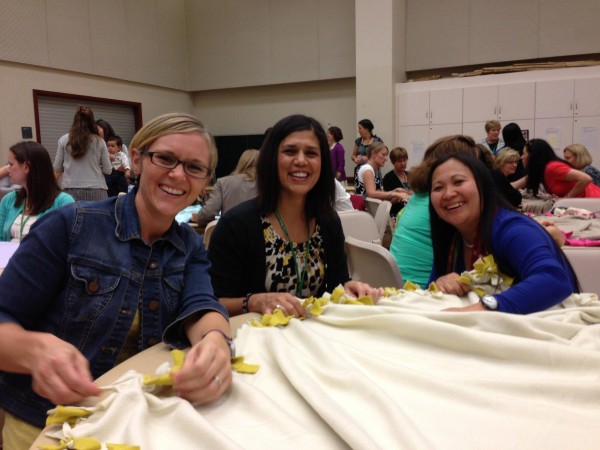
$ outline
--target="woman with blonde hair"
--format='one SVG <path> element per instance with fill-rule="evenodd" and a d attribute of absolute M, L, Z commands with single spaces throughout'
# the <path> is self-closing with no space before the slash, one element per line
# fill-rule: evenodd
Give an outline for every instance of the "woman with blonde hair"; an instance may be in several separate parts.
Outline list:
<path fill-rule="evenodd" d="M 192 229 L 175 221 L 176 214 L 195 201 L 205 188 L 216 163 L 217 154 L 213 139 L 199 120 L 189 114 L 171 113 L 156 118 L 139 129 L 131 143 L 132 164 L 139 178 L 135 188 L 125 195 L 94 202 L 72 203 L 43 216 L 20 245 L 0 277 L 0 405 L 7 413 L 3 434 L 5 448 L 28 449 L 44 427 L 48 410 L 59 404 L 73 404 L 102 392 L 94 380 L 128 357 L 162 341 L 176 348 L 190 347 L 181 370 L 173 375 L 174 391 L 189 401 L 200 404 L 218 400 L 232 381 L 230 360 L 234 355 L 227 312 L 214 295 L 208 271 L 210 265 L 200 236 Z"/>
<path fill-rule="evenodd" d="M 234 170 L 230 175 L 218 179 L 206 203 L 199 212 L 192 214 L 192 221 L 197 222 L 200 226 L 204 226 L 214 219 L 217 214 L 224 214 L 225 212 L 238 204 L 256 197 L 257 193 L 256 182 L 256 168 L 259 155 L 259 151 L 255 149 L 248 149 L 243 152 Z"/>
<path fill-rule="evenodd" d="M 592 181 L 595 185 L 600 186 L 600 170 L 592 165 L 592 157 L 587 148 L 581 144 L 574 144 L 567 146 L 564 150 L 564 154 L 565 160 L 569 162 L 574 168 L 583 172 L 592 177 Z"/>
<path fill-rule="evenodd" d="M 87 106 L 78 106 L 69 132 L 60 138 L 54 163 L 54 169 L 57 179 L 62 178 L 62 187 L 65 192 L 71 195 L 77 200 L 99 200 L 107 198 L 107 186 L 104 175 L 112 174 L 112 166 L 107 147 L 103 139 L 98 135 L 97 127 L 92 110 Z"/>
<path fill-rule="evenodd" d="M 397 204 L 402 202 L 410 197 L 410 193 L 402 189 L 398 189 L 387 192 L 383 189 L 381 170 L 387 160 L 388 154 L 388 148 L 381 142 L 376 142 L 369 145 L 367 154 L 368 158 L 367 163 L 361 166 L 357 173 L 356 187 L 357 185 L 356 193 L 363 196 L 382 200 L 389 200 L 393 204 Z"/>
<path fill-rule="evenodd" d="M 502 172 L 504 176 L 508 177 L 514 174 L 517 168 L 520 157 L 519 152 L 510 148 L 506 147 L 496 154 L 495 159 L 495 163 L 497 168 Z"/>

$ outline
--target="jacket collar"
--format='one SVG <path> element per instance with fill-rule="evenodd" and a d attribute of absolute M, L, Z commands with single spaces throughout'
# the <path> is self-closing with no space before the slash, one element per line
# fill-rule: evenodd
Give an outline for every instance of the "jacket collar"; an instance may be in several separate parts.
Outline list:
<path fill-rule="evenodd" d="M 115 234 L 120 240 L 125 241 L 136 239 L 143 240 L 141 236 L 141 227 L 135 203 L 135 196 L 137 192 L 137 186 L 125 195 L 118 196 L 114 208 L 116 223 Z M 168 242 L 184 254 L 186 250 L 183 238 L 183 229 L 174 219 L 168 231 L 158 240 Z"/>

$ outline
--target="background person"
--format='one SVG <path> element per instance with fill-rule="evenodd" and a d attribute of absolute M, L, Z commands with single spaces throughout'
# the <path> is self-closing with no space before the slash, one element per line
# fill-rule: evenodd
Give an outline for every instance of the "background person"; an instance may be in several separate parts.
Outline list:
<path fill-rule="evenodd" d="M 357 173 L 356 187 L 356 194 L 381 200 L 389 200 L 393 205 L 402 203 L 410 197 L 409 193 L 401 189 L 396 189 L 392 191 L 388 192 L 383 189 L 381 174 L 381 170 L 384 166 L 388 155 L 388 148 L 380 141 L 370 145 L 368 151 L 368 160 L 366 164 L 362 165 Z"/>
<path fill-rule="evenodd" d="M 62 179 L 63 190 L 68 193 L 76 200 L 98 200 L 107 198 L 107 187 L 104 175 L 112 174 L 112 167 L 105 141 L 97 135 L 97 129 L 92 110 L 86 106 L 79 106 L 76 111 L 73 122 L 68 134 L 63 135 L 59 140 L 57 151 L 54 162 L 54 168 L 57 178 Z"/>
<path fill-rule="evenodd" d="M 368 161 L 368 146 L 377 142 L 383 142 L 379 137 L 373 134 L 374 124 L 368 119 L 363 119 L 358 122 L 358 131 L 359 137 L 355 140 L 355 144 L 353 149 L 352 158 L 353 161 L 356 165 L 354 171 L 354 183 L 356 189 L 357 187 L 357 174 L 360 167 Z"/>
<path fill-rule="evenodd" d="M 499 195 L 488 168 L 474 156 L 462 153 L 444 155 L 432 164 L 428 181 L 430 192 L 430 221 L 434 255 L 434 268 L 431 278 L 444 293 L 462 296 L 471 288 L 457 280 L 463 271 L 473 269 L 473 263 L 480 257 L 491 254 L 502 273 L 514 278 L 514 285 L 503 292 L 482 298 L 481 302 L 462 308 L 451 308 L 455 311 L 495 310 L 505 312 L 524 314 L 545 310 L 559 303 L 574 292 L 579 292 L 578 281 L 564 254 L 546 231 L 534 220 L 516 211 Z"/>
<path fill-rule="evenodd" d="M 114 130 L 110 123 L 102 119 L 98 119 L 96 122 L 98 135 L 102 138 L 107 142 L 109 138 L 111 138 L 117 135 Z M 129 151 L 127 146 L 123 142 L 121 149 L 128 157 L 130 156 Z"/>
<path fill-rule="evenodd" d="M 482 140 L 478 143 L 482 144 L 495 155 L 497 153 L 504 147 L 505 143 L 500 139 L 500 135 L 501 125 L 499 121 L 495 120 L 488 120 L 485 124 L 485 130 L 487 135 L 485 139 Z"/>
<path fill-rule="evenodd" d="M 523 135 L 523 132 L 517 123 L 512 122 L 502 127 L 502 136 L 504 141 L 504 145 L 518 152 L 521 157 L 526 141 Z M 525 170 L 520 159 L 514 174 L 510 175 L 508 178 L 511 183 L 518 180 L 525 176 Z"/>
<path fill-rule="evenodd" d="M 333 126 L 328 129 L 327 135 L 327 139 L 330 146 L 330 150 L 333 169 L 336 179 L 341 182 L 346 181 L 345 164 L 345 150 L 340 141 L 344 138 L 340 127 Z"/>
<path fill-rule="evenodd" d="M 382 291 L 350 279 L 344 247 L 344 235 L 340 220 L 333 208 L 335 187 L 326 135 L 322 127 L 315 119 L 302 115 L 292 115 L 282 119 L 274 125 L 261 148 L 257 171 L 258 197 L 234 207 L 221 217 L 211 237 L 209 252 L 211 263 L 211 277 L 215 293 L 233 316 L 247 312 L 269 313 L 278 308 L 287 315 L 304 316 L 304 310 L 299 299 L 314 295 L 319 296 L 342 284 L 347 292 L 355 296 L 370 295 L 376 300 Z"/>
<path fill-rule="evenodd" d="M 600 187 L 593 184 L 591 176 L 572 167 L 570 163 L 558 157 L 548 142 L 542 139 L 530 139 L 524 148 L 522 159 L 527 174 L 526 178 L 514 183 L 518 187 L 525 187 L 531 190 L 536 197 L 541 183 L 548 193 L 560 197 L 570 198 L 575 197 L 587 197 L 600 198 Z"/>
<path fill-rule="evenodd" d="M 193 202 L 205 187 L 216 164 L 217 153 L 213 140 L 199 120 L 187 114 L 173 113 L 158 117 L 142 127 L 132 139 L 132 161 L 140 183 L 127 195 L 96 202 L 74 203 L 47 214 L 37 222 L 10 260 L 0 278 L 0 405 L 8 413 L 3 432 L 5 447 L 13 449 L 28 449 L 44 426 L 47 410 L 58 404 L 73 404 L 87 397 L 99 395 L 100 389 L 93 381 L 120 361 L 163 340 L 170 345 L 181 348 L 191 345 L 181 370 L 174 374 L 174 389 L 184 398 L 196 403 L 206 403 L 219 398 L 231 383 L 231 351 L 227 339 L 230 335 L 227 312 L 214 296 L 208 272 L 209 263 L 200 236 L 187 225 L 178 225 L 174 219 L 177 213 Z"/>
<path fill-rule="evenodd" d="M 408 180 L 408 173 L 406 170 L 408 158 L 408 153 L 406 149 L 402 147 L 395 147 L 390 152 L 389 156 L 394 168 L 388 172 L 383 178 L 382 182 L 383 190 L 388 192 L 393 191 L 404 192 L 407 196 L 403 201 L 393 205 L 390 211 L 390 215 L 395 219 L 399 211 L 402 209 L 412 193 Z"/>
<path fill-rule="evenodd" d="M 233 207 L 245 201 L 253 198 L 257 196 L 256 179 L 256 168 L 259 155 L 259 151 L 255 149 L 248 149 L 243 152 L 233 172 L 228 176 L 217 179 L 212 192 L 200 212 L 192 214 L 192 221 L 197 222 L 200 226 L 204 226 L 214 219 L 217 214 L 223 214 Z"/>
<path fill-rule="evenodd" d="M 105 176 L 108 189 L 107 193 L 109 197 L 116 196 L 120 193 L 126 193 L 128 190 L 128 180 L 131 175 L 131 169 L 128 156 L 122 151 L 122 139 L 118 136 L 114 136 L 107 139 L 106 142 L 112 166 L 112 173 Z"/>
<path fill-rule="evenodd" d="M 581 144 L 573 144 L 566 147 L 563 152 L 566 161 L 568 161 L 574 168 L 587 174 L 592 178 L 592 182 L 597 186 L 600 186 L 600 170 L 592 165 L 593 160 L 591 155 L 585 146 Z"/>
<path fill-rule="evenodd" d="M 71 196 L 61 191 L 55 179 L 51 161 L 48 151 L 39 143 L 32 141 L 16 143 L 9 150 L 8 174 L 12 183 L 22 187 L 7 194 L 0 202 L 0 241 L 7 241 L 20 242 L 25 235 L 27 235 L 32 225 L 46 213 L 66 204 L 75 202 Z"/>

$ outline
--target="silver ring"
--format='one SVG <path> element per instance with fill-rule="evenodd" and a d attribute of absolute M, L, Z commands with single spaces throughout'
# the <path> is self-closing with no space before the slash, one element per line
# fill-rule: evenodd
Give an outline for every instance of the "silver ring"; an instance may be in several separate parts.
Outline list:
<path fill-rule="evenodd" d="M 213 381 L 217 386 L 221 386 L 222 384 L 222 380 L 217 376 L 219 375 L 215 375 L 213 379 Z"/>
<path fill-rule="evenodd" d="M 275 308 L 276 309 L 278 309 L 283 310 L 282 305 L 278 304 L 277 304 Z"/>

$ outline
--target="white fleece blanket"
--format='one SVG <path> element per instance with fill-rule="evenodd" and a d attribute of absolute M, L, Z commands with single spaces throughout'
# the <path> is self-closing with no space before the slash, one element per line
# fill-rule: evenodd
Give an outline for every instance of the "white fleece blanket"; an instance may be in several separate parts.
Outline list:
<path fill-rule="evenodd" d="M 236 346 L 247 362 L 261 365 L 256 375 L 234 373 L 233 386 L 217 404 L 194 408 L 176 397 L 160 398 L 142 391 L 135 383 L 123 389 L 130 393 L 113 397 L 106 412 L 98 412 L 66 432 L 99 438 L 102 442 L 137 444 L 143 449 L 245 448 L 250 449 L 467 449 L 571 449 L 598 448 L 600 438 L 600 303 L 595 295 L 573 296 L 556 309 L 526 316 L 489 312 L 452 313 L 439 311 L 444 307 L 465 305 L 469 300 L 446 295 L 441 300 L 415 293 L 403 293 L 372 306 L 327 304 L 321 316 L 291 321 L 286 328 L 255 328 L 245 324 L 237 333 Z M 110 425 L 99 426 L 102 419 Z"/>

